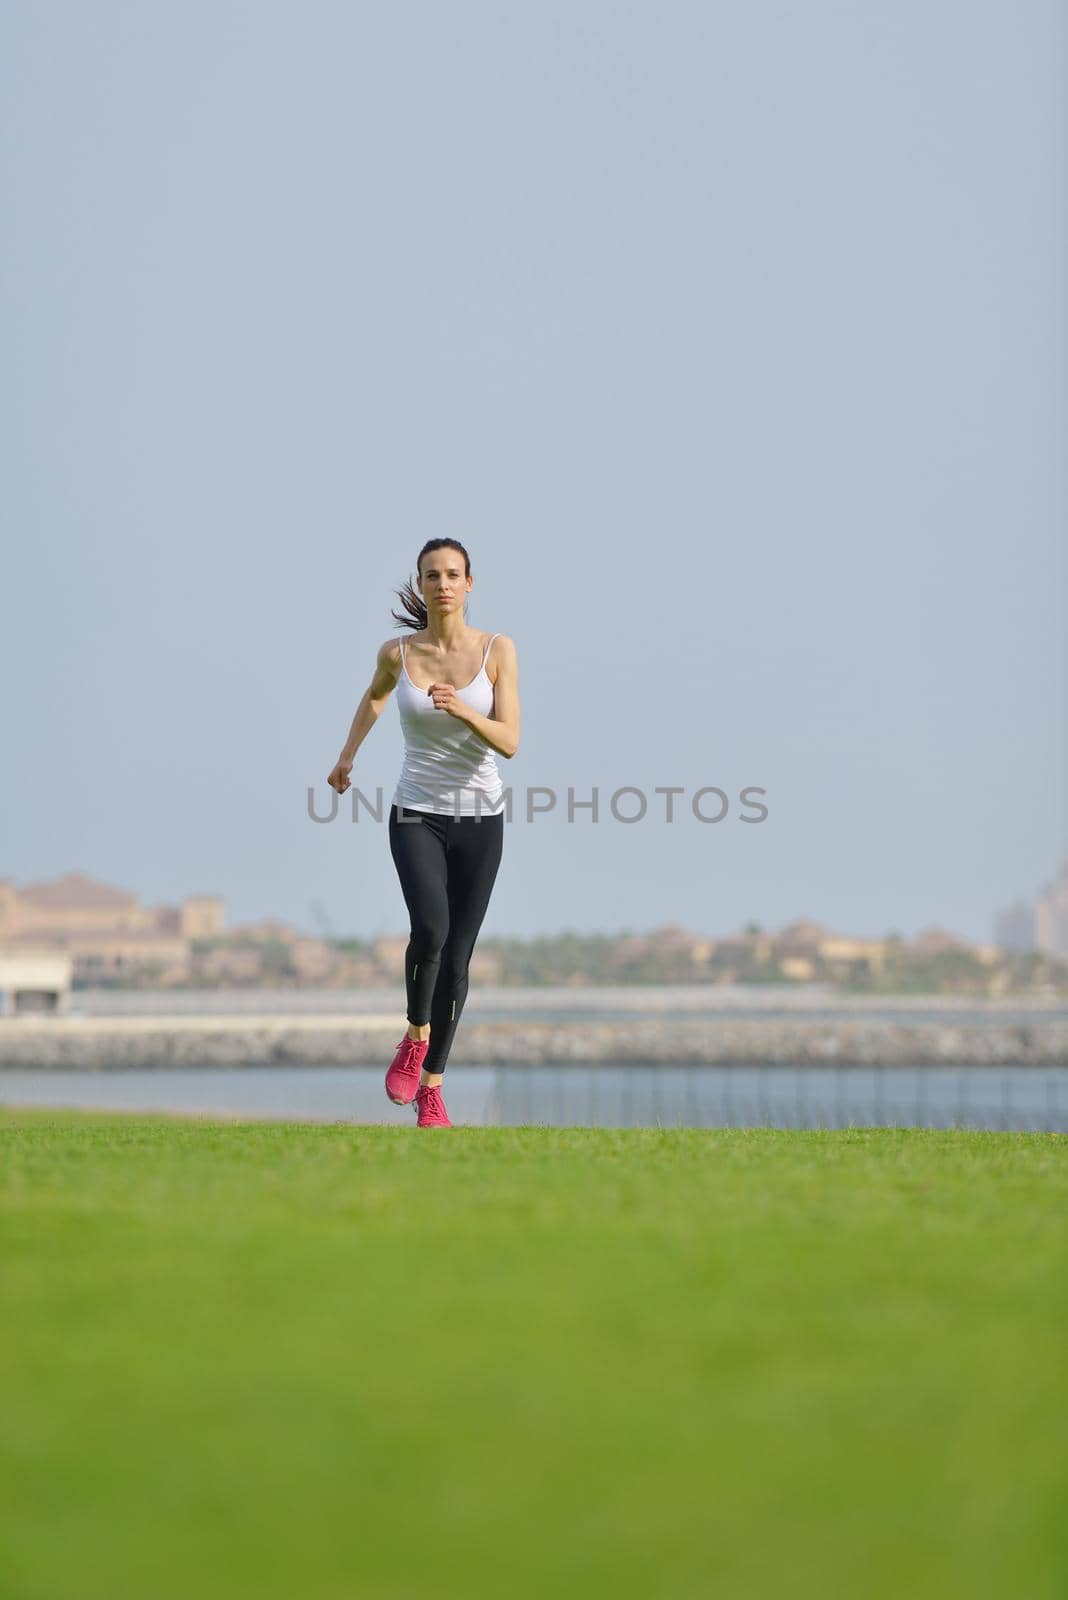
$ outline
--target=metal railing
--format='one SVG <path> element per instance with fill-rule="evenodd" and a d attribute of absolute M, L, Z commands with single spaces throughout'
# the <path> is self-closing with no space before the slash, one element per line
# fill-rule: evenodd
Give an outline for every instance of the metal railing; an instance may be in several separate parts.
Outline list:
<path fill-rule="evenodd" d="M 962 1067 L 950 1066 L 793 1068 L 767 1065 L 670 1067 L 621 1065 L 617 1067 L 499 1067 L 487 1119 L 503 1125 L 529 1125 L 841 1128 L 852 1126 L 884 1126 L 1068 1132 L 1068 1067 Z"/>

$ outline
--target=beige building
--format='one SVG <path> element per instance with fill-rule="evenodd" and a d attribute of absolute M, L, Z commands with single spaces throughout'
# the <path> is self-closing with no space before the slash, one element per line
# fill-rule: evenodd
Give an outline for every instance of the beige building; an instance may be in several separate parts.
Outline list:
<path fill-rule="evenodd" d="M 862 969 L 877 974 L 885 964 L 886 946 L 882 940 L 869 940 L 847 937 L 824 937 L 818 943 L 818 953 L 821 963 L 833 973 L 844 975 Z"/>
<path fill-rule="evenodd" d="M 782 976 L 794 981 L 809 981 L 815 977 L 816 969 L 814 962 L 809 957 L 789 956 L 780 957 L 779 969 Z"/>
<path fill-rule="evenodd" d="M 381 935 L 374 939 L 371 948 L 372 956 L 379 967 L 386 971 L 393 969 L 398 970 L 403 978 L 405 957 L 409 940 L 408 935 Z"/>
<path fill-rule="evenodd" d="M 816 954 L 822 941 L 829 937 L 829 933 L 825 926 L 811 919 L 799 919 L 783 927 L 776 936 L 776 943 L 779 950 L 798 956 L 806 955 L 810 957 Z"/>
<path fill-rule="evenodd" d="M 190 972 L 192 939 L 217 936 L 223 931 L 224 903 L 219 897 L 202 895 L 187 898 L 180 906 L 144 906 L 133 892 L 98 881 L 81 872 L 68 872 L 57 879 L 18 887 L 10 880 L 0 880 L 0 953 L 15 955 L 30 949 L 62 953 L 70 958 L 73 980 L 83 982 L 149 975 L 163 982 L 179 982 Z"/>
<path fill-rule="evenodd" d="M 953 951 L 969 949 L 968 942 L 942 928 L 933 926 L 920 931 L 907 945 L 911 950 L 926 955 L 935 955 Z"/>

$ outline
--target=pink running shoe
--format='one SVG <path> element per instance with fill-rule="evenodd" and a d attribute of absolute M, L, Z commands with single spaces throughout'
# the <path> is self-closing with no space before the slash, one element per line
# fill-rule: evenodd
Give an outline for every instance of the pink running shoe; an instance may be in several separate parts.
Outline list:
<path fill-rule="evenodd" d="M 388 1097 L 396 1104 L 407 1105 L 414 1100 L 419 1085 L 423 1060 L 429 1047 L 429 1038 L 423 1041 L 415 1041 L 406 1033 L 398 1043 L 396 1054 L 386 1074 L 385 1086 Z"/>
<path fill-rule="evenodd" d="M 417 1127 L 449 1127 L 453 1126 L 448 1116 L 441 1093 L 440 1085 L 427 1084 L 419 1086 L 415 1098 L 418 1113 L 417 1120 Z"/>

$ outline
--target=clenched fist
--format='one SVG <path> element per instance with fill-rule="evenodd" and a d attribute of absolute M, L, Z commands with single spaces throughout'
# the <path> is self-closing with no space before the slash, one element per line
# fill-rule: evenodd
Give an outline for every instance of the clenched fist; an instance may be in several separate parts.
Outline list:
<path fill-rule="evenodd" d="M 328 785 L 334 789 L 338 794 L 342 794 L 351 786 L 349 776 L 352 766 L 352 761 L 338 761 L 327 780 Z"/>
<path fill-rule="evenodd" d="M 435 682 L 429 686 L 427 692 L 432 698 L 434 706 L 461 720 L 470 721 L 470 707 L 458 694 L 454 685 L 446 682 Z"/>

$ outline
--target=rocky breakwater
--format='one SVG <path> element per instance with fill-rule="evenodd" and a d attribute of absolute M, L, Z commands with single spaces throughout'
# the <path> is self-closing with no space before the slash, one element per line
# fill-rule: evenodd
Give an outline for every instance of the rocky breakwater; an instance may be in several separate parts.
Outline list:
<path fill-rule="evenodd" d="M 1068 1065 L 1068 1019 L 1062 1009 L 1020 1020 L 999 1019 L 996 1012 L 981 1020 L 880 1016 L 740 1018 L 634 1017 L 619 1021 L 482 1021 L 465 1018 L 450 1059 L 454 1065 L 614 1064 L 833 1065 Z M 386 1066 L 405 1027 L 402 1014 L 375 1014 L 121 1017 L 23 1016 L 0 1018 L 0 1067 L 102 1070 L 128 1068 L 223 1067 L 251 1065 Z"/>

